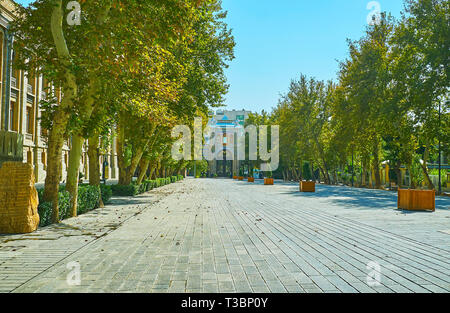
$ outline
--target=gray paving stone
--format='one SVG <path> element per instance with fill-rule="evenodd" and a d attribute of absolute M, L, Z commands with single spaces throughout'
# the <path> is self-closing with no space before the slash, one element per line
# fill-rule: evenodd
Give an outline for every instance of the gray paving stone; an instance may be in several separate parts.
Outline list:
<path fill-rule="evenodd" d="M 391 192 L 318 185 L 315 194 L 298 194 L 298 185 L 278 182 L 268 189 L 259 182 L 252 184 L 238 184 L 233 180 L 211 179 L 188 179 L 182 182 L 166 186 L 135 198 L 116 198 L 112 205 L 37 231 L 30 235 L 0 236 L 0 292 L 262 292 L 450 292 L 450 236 L 441 230 L 447 230 L 450 216 L 450 199 L 438 198 L 436 212 L 429 214 L 405 214 L 395 210 L 396 196 Z M 78 260 L 81 267 L 82 285 L 73 288 L 66 285 L 67 263 Z M 382 286 L 372 287 L 367 285 L 367 263 L 374 260 L 380 264 Z"/>

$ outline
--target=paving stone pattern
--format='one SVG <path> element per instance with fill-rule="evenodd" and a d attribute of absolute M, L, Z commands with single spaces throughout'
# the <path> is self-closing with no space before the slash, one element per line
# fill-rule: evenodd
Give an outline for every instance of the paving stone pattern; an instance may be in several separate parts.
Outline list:
<path fill-rule="evenodd" d="M 396 210 L 396 195 L 386 191 L 355 189 L 344 187 L 318 186 L 315 194 L 298 193 L 298 185 L 276 181 L 275 186 L 264 186 L 261 180 L 254 184 L 222 179 L 187 179 L 134 198 L 114 199 L 113 204 L 57 225 L 43 228 L 29 235 L 0 236 L 0 292 L 244 292 L 303 293 L 342 292 L 346 293 L 405 292 L 450 292 L 450 198 L 438 198 L 436 213 L 408 213 Z M 67 278 L 71 270 L 66 265 L 75 261 L 81 265 L 81 285 L 68 286 Z M 366 267 L 370 261 L 380 264 L 380 286 L 368 285 L 367 278 L 372 269 Z"/>

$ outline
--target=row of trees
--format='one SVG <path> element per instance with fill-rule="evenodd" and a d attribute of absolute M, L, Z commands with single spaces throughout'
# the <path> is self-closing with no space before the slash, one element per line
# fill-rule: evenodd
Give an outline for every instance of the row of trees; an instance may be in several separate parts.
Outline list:
<path fill-rule="evenodd" d="M 89 183 L 96 186 L 100 185 L 99 160 L 101 150 L 116 138 L 119 170 L 119 184 L 126 185 L 130 184 L 135 173 L 139 171 L 138 184 L 150 171 L 150 175 L 159 171 L 168 175 L 184 168 L 187 163 L 173 161 L 169 155 L 172 142 L 170 129 L 177 124 L 187 124 L 195 116 L 207 116 L 208 107 L 221 105 L 228 88 L 223 70 L 233 58 L 234 41 L 230 31 L 223 21 L 225 15 L 218 0 L 167 0 L 163 1 L 107 0 L 81 1 L 80 25 L 70 25 L 66 22 L 68 13 L 66 0 L 36 0 L 27 7 L 16 5 L 17 18 L 10 26 L 15 35 L 14 48 L 16 53 L 15 66 L 33 76 L 42 75 L 52 84 L 47 86 L 47 99 L 41 103 L 42 116 L 41 125 L 48 130 L 48 158 L 44 200 L 53 204 L 53 222 L 59 222 L 58 190 L 62 175 L 62 150 L 65 140 L 70 139 L 69 166 L 65 189 L 71 193 L 72 215 L 76 216 L 79 170 L 83 145 L 88 145 L 89 167 Z"/>
<path fill-rule="evenodd" d="M 360 185 L 368 185 L 366 178 L 374 173 L 374 182 L 376 189 L 381 187 L 380 169 L 382 162 L 387 162 L 392 170 L 391 177 L 401 186 L 400 169 L 403 165 L 409 170 L 411 187 L 416 187 L 424 181 L 431 190 L 435 187 L 429 175 L 427 163 L 438 158 L 439 142 L 442 151 L 448 155 L 450 138 L 449 90 L 450 30 L 450 8 L 448 0 L 407 0 L 401 20 L 397 21 L 387 14 L 383 14 L 379 24 L 368 26 L 364 36 L 359 41 L 348 41 L 349 57 L 341 63 L 337 82 L 325 82 L 304 76 L 292 81 L 288 92 L 283 95 L 278 105 L 269 116 L 265 113 L 253 120 L 268 119 L 273 124 L 280 125 L 280 148 L 281 170 L 286 179 L 300 179 L 311 176 L 318 171 L 323 181 L 329 184 L 337 182 L 341 173 L 349 175 L 358 174 L 354 182 Z"/>

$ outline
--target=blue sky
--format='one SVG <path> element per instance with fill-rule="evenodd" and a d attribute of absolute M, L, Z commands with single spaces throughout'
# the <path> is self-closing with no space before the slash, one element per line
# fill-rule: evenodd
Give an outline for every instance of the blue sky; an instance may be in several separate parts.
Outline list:
<path fill-rule="evenodd" d="M 347 38 L 355 40 L 362 36 L 367 24 L 367 16 L 372 11 L 367 9 L 368 0 L 281 0 L 277 1 L 261 0 L 223 0 L 223 8 L 229 12 L 227 22 L 232 29 L 237 44 L 235 53 L 236 57 L 227 71 L 230 88 L 226 103 L 229 109 L 246 109 L 259 112 L 263 109 L 269 111 L 277 105 L 280 93 L 285 93 L 288 89 L 291 79 L 299 77 L 301 73 L 324 80 L 337 79 L 338 60 L 344 60 L 347 55 Z M 399 17 L 403 7 L 403 0 L 380 0 L 381 11 L 391 12 L 394 17 Z"/>
<path fill-rule="evenodd" d="M 226 102 L 228 109 L 245 109 L 259 112 L 263 109 L 269 111 L 278 104 L 279 94 L 287 91 L 291 79 L 299 77 L 301 73 L 324 80 L 335 79 L 338 68 L 338 60 L 343 60 L 347 55 L 346 38 L 355 40 L 361 37 L 367 24 L 366 19 L 371 10 L 367 9 L 368 0 L 223 0 L 223 8 L 228 11 L 227 22 L 232 29 L 237 44 L 235 53 L 236 57 L 226 72 L 230 86 L 230 90 Z M 403 7 L 403 0 L 378 0 L 382 11 L 390 12 L 394 17 L 399 17 Z M 18 2 L 26 4 L 32 1 L 22 0 Z"/>

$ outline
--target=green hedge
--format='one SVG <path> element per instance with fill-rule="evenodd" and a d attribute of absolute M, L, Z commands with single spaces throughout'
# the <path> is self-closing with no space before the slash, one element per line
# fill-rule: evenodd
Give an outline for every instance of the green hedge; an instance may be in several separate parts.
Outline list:
<path fill-rule="evenodd" d="M 115 196 L 134 196 L 138 194 L 139 194 L 140 186 L 132 184 L 127 186 L 119 185 L 112 185 L 112 194 Z"/>
<path fill-rule="evenodd" d="M 51 202 L 43 202 L 43 197 L 44 189 L 37 189 L 38 193 L 39 201 L 38 211 L 40 219 L 40 227 L 46 226 L 51 224 L 52 214 L 52 206 Z M 60 219 L 63 220 L 69 217 L 70 199 L 70 194 L 61 187 L 58 196 L 58 203 Z"/>
<path fill-rule="evenodd" d="M 78 201 L 77 214 L 80 215 L 92 210 L 98 208 L 100 201 L 101 194 L 100 190 L 97 186 L 83 185 L 84 186 L 79 186 L 78 195 Z"/>
<path fill-rule="evenodd" d="M 158 178 L 154 180 L 145 180 L 139 185 L 133 182 L 132 184 L 127 186 L 117 185 L 112 185 L 112 194 L 115 196 L 135 196 L 160 187 L 179 181 L 185 178 L 181 175 L 177 176 L 173 176 L 165 178 Z"/>
<path fill-rule="evenodd" d="M 114 185 L 100 185 L 100 191 L 97 187 L 88 185 L 79 185 L 78 192 L 78 203 L 77 214 L 80 215 L 95 209 L 98 208 L 101 196 L 103 203 L 108 203 L 112 195 L 119 196 L 134 196 L 168 184 L 176 182 L 185 179 L 182 175 L 163 178 L 158 178 L 155 180 L 146 180 L 140 185 L 132 184 L 128 186 Z M 38 210 L 40 217 L 40 226 L 43 227 L 51 224 L 52 212 L 52 207 L 51 203 L 42 201 L 44 189 L 43 188 L 38 190 L 39 203 Z M 65 186 L 60 186 L 58 197 L 58 201 L 60 220 L 63 220 L 70 217 L 70 194 L 65 190 Z"/>
<path fill-rule="evenodd" d="M 106 185 L 102 184 L 100 185 L 101 189 L 102 200 L 104 204 L 107 204 L 110 200 L 113 194 L 112 187 L 111 185 Z"/>
<path fill-rule="evenodd" d="M 79 185 L 78 190 L 78 200 L 77 214 L 80 215 L 95 209 L 99 207 L 100 197 L 103 194 L 97 187 L 88 185 Z M 42 202 L 44 189 L 38 189 L 39 203 L 38 210 L 40 217 L 40 226 L 43 227 L 51 224 L 52 210 L 52 205 L 48 202 Z M 66 191 L 64 186 L 61 186 L 59 190 L 58 201 L 60 221 L 70 217 L 70 194 Z M 108 193 L 107 188 L 104 188 L 106 197 Z"/>

